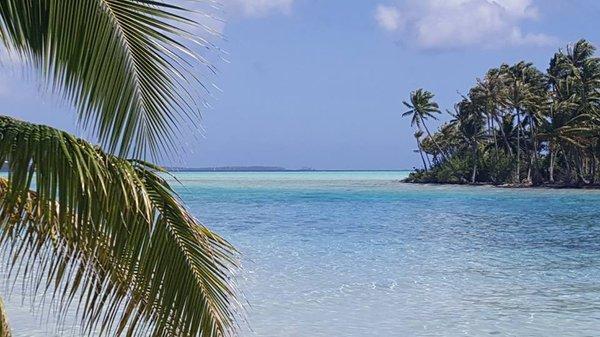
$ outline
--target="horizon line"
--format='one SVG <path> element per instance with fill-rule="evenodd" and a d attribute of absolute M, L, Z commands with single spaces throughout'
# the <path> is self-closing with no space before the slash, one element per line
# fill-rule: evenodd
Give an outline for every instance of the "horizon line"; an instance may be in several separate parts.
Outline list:
<path fill-rule="evenodd" d="M 304 168 L 295 169 L 291 168 L 268 166 L 228 166 L 206 167 L 194 167 L 164 166 L 168 171 L 175 172 L 187 171 L 190 172 L 383 172 L 406 171 L 411 171 L 415 169 L 400 168 L 394 169 L 326 169 Z"/>

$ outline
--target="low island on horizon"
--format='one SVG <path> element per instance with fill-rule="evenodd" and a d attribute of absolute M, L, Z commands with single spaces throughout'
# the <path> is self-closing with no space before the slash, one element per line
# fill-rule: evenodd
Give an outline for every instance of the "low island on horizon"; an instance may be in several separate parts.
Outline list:
<path fill-rule="evenodd" d="M 277 166 L 262 166 L 258 165 L 256 166 L 226 166 L 204 167 L 167 167 L 167 170 L 171 172 L 392 172 L 396 171 L 401 172 L 409 172 L 414 169 L 338 169 L 317 169 L 309 167 L 303 167 L 296 169 Z"/>

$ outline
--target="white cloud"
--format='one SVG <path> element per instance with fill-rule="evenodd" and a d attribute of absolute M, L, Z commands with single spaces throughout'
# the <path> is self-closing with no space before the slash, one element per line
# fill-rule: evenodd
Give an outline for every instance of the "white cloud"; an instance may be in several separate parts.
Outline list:
<path fill-rule="evenodd" d="M 293 6 L 294 0 L 223 0 L 213 1 L 177 0 L 179 5 L 195 11 L 192 18 L 203 27 L 195 32 L 206 32 L 206 30 L 217 35 L 222 34 L 228 22 L 234 19 L 247 18 L 261 18 L 269 15 L 282 14 L 290 14 Z"/>
<path fill-rule="evenodd" d="M 393 31 L 402 30 L 404 23 L 397 8 L 393 6 L 378 5 L 375 12 L 375 18 L 379 25 L 386 30 Z"/>
<path fill-rule="evenodd" d="M 243 15 L 253 17 L 261 17 L 273 13 L 277 13 L 290 14 L 294 0 L 222 0 L 222 2 L 225 6 L 225 10 L 233 14 L 240 13 Z"/>
<path fill-rule="evenodd" d="M 545 45 L 553 43 L 555 38 L 544 34 L 523 32 L 522 23 L 528 20 L 536 20 L 539 16 L 539 12 L 532 0 L 407 0 L 394 6 L 378 6 L 375 17 L 378 24 L 386 30 L 401 33 L 403 37 L 420 48 L 427 49 L 445 49 L 469 46 L 496 47 L 510 45 Z M 396 22 L 390 16 L 380 15 L 381 13 L 393 13 L 398 22 L 402 18 L 404 24 L 392 24 Z M 386 18 L 388 23 L 381 19 Z M 378 9 L 384 8 L 383 12 Z"/>

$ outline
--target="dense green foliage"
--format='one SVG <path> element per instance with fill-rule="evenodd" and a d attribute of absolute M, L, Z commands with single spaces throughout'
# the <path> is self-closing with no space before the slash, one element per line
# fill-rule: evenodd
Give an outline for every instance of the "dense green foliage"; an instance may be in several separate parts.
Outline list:
<path fill-rule="evenodd" d="M 84 141 L 54 128 L 17 121 L 11 118 L 0 117 L 3 139 L 0 143 L 0 162 L 8 162 L 8 179 L 0 178 L 0 196 L 2 203 L 0 214 L 0 246 L 9 248 L 9 272 L 12 278 L 27 279 L 26 290 L 34 291 L 41 286 L 52 293 L 55 302 L 65 308 L 72 304 L 81 311 L 83 332 L 148 336 L 196 336 L 207 330 L 223 331 L 227 329 L 234 292 L 231 285 L 228 267 L 235 265 L 234 249 L 227 242 L 204 227 L 188 213 L 160 173 L 165 173 L 162 169 L 141 160 L 123 159 L 106 153 Z M 137 320 L 153 323 L 149 325 L 137 325 Z"/>
<path fill-rule="evenodd" d="M 178 148 L 176 137 L 183 123 L 195 125 L 199 119 L 197 88 L 207 87 L 198 77 L 197 65 L 205 64 L 209 72 L 214 70 L 196 50 L 198 46 L 210 51 L 212 44 L 192 32 L 203 26 L 190 19 L 195 12 L 166 1 L 124 0 L 1 0 L 0 5 L 0 46 L 38 71 L 48 88 L 61 95 L 77 109 L 80 124 L 100 146 L 53 128 L 0 116 L 0 161 L 8 170 L 7 178 L 0 178 L 0 262 L 7 272 L 0 283 L 11 284 L 18 278 L 36 306 L 48 299 L 46 308 L 57 314 L 59 323 L 72 308 L 80 319 L 81 334 L 100 336 L 210 337 L 233 335 L 240 306 L 237 300 L 233 272 L 238 267 L 236 251 L 229 243 L 200 224 L 187 210 L 164 178 L 165 171 L 145 160 L 158 158 Z M 7 314 L 0 298 L 0 337 L 11 336 Z"/>
<path fill-rule="evenodd" d="M 478 183 L 532 185 L 557 185 L 582 186 L 598 184 L 600 176 L 599 162 L 600 156 L 600 58 L 594 56 L 595 48 L 587 41 L 582 40 L 554 54 L 545 73 L 524 61 L 511 65 L 504 64 L 497 68 L 490 69 L 448 113 L 452 117 L 434 133 L 430 133 L 426 123 L 429 118 L 435 119 L 441 112 L 431 93 L 420 89 L 411 93 L 410 102 L 403 103 L 410 109 L 402 116 L 412 116 L 411 123 L 416 129 L 415 137 L 424 167 L 411 174 L 407 181 L 414 182 L 449 183 Z"/>

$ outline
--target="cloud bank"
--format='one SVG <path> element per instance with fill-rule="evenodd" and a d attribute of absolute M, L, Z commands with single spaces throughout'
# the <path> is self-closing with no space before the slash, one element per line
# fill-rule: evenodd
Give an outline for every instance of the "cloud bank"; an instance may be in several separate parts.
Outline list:
<path fill-rule="evenodd" d="M 386 31 L 399 35 L 404 39 L 422 49 L 449 49 L 472 46 L 492 47 L 529 45 L 540 46 L 551 44 L 555 42 L 555 38 L 546 34 L 538 33 L 524 32 L 522 26 L 524 22 L 539 19 L 539 11 L 533 0 L 407 0 L 393 5 L 377 5 L 374 14 L 374 18 L 380 27 Z"/>

